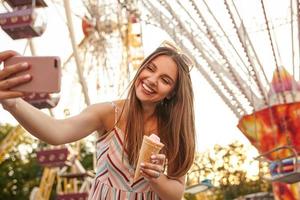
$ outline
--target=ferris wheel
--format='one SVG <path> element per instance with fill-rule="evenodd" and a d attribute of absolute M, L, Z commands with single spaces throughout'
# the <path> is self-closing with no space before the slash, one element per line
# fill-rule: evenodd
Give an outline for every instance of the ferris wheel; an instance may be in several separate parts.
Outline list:
<path fill-rule="evenodd" d="M 300 27 L 299 22 L 299 1 L 270 1 L 258 0 L 245 2 L 241 1 L 198 1 L 192 0 L 178 1 L 165 0 L 123 1 L 84 1 L 80 1 L 84 9 L 73 11 L 69 1 L 52 1 L 51 5 L 58 11 L 58 15 L 65 15 L 62 19 L 66 31 L 70 34 L 69 53 L 65 58 L 62 67 L 65 75 L 72 74 L 70 80 L 64 79 L 65 83 L 76 83 L 75 86 L 64 86 L 71 88 L 64 94 L 60 94 L 61 101 L 66 105 L 70 105 L 77 101 L 77 105 L 88 105 L 98 98 L 103 97 L 110 99 L 122 94 L 127 84 L 143 57 L 142 42 L 142 33 L 140 22 L 151 23 L 165 30 L 176 43 L 187 53 L 196 60 L 196 70 L 198 70 L 237 118 L 237 124 L 241 131 L 258 150 L 261 156 L 257 159 L 269 162 L 270 172 L 265 177 L 274 183 L 274 190 L 279 198 L 284 198 L 288 193 L 295 199 L 299 199 L 299 194 L 294 193 L 297 189 L 300 175 L 298 154 L 300 149 L 299 137 L 300 133 L 299 116 L 300 45 L 299 38 Z M 36 36 L 46 33 L 44 23 L 39 23 L 39 29 L 27 29 Z M 32 12 L 45 6 L 43 1 L 29 1 L 34 7 L 26 12 Z M 76 40 L 78 29 L 73 29 L 75 20 L 80 24 L 81 38 Z M 38 100 L 43 102 L 53 98 L 50 96 L 37 96 Z M 38 54 L 39 50 L 35 51 L 31 39 L 29 45 L 33 54 Z M 68 112 L 74 111 L 65 105 L 61 110 Z M 1 1 L 7 9 L 11 4 L 7 1 Z M 79 98 L 68 98 L 79 93 Z M 288 191 L 280 195 L 278 191 Z M 24 36 L 14 34 L 15 38 Z M 55 115 L 60 111 L 51 111 Z M 13 35 L 8 28 L 6 32 Z M 2 26 L 7 22 L 0 21 Z M 24 11 L 18 11 L 20 16 Z"/>
<path fill-rule="evenodd" d="M 257 159 L 265 161 L 269 164 L 270 172 L 264 177 L 273 182 L 275 196 L 279 199 L 284 199 L 288 197 L 292 199 L 299 199 L 299 195 L 296 191 L 300 180 L 299 161 L 299 153 L 300 147 L 299 138 L 300 132 L 299 125 L 299 64 L 300 45 L 299 35 L 300 31 L 299 18 L 299 1 L 231 1 L 227 0 L 221 1 L 196 1 L 192 0 L 182 1 L 159 0 L 153 1 L 147 0 L 142 2 L 147 11 L 144 16 L 145 20 L 164 29 L 184 51 L 196 60 L 196 68 L 208 82 L 237 118 L 239 129 L 258 150 L 261 155 Z"/>

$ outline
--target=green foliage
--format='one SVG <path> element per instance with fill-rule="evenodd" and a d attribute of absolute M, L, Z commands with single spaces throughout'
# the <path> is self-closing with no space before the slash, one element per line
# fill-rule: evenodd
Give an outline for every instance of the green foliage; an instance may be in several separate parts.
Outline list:
<path fill-rule="evenodd" d="M 80 154 L 81 160 L 80 158 L 81 163 L 86 170 L 93 170 L 93 152 L 87 150 L 86 145 L 82 145 L 80 149 Z"/>
<path fill-rule="evenodd" d="M 31 144 L 35 142 L 33 138 L 29 137 L 21 137 L 21 141 L 23 145 L 23 149 L 28 149 L 24 152 L 20 152 L 20 149 L 16 146 L 9 152 L 7 152 L 6 158 L 0 165 L 0 195 L 1 199 L 17 200 L 22 199 L 28 199 L 30 193 L 33 187 L 39 185 L 39 181 L 41 176 L 42 170 L 36 161 L 35 153 L 31 147 Z M 0 127 L 0 138 L 2 139 L 11 131 L 13 127 L 9 125 L 5 125 Z"/>
<path fill-rule="evenodd" d="M 197 200 L 197 197 L 196 196 L 192 194 L 186 194 L 188 193 L 184 194 L 184 199 L 189 200 Z"/>
<path fill-rule="evenodd" d="M 270 185 L 265 181 L 261 179 L 253 181 L 246 181 L 244 178 L 239 185 L 223 185 L 218 189 L 221 191 L 222 195 L 219 195 L 225 200 L 231 200 L 235 198 L 249 194 L 267 191 L 271 192 L 271 185 Z"/>
<path fill-rule="evenodd" d="M 14 127 L 8 124 L 3 124 L 5 125 L 0 124 L 0 141 L 2 141 L 6 136 L 13 128 Z"/>
<path fill-rule="evenodd" d="M 48 145 L 32 137 L 27 133 L 22 134 L 24 135 L 20 135 L 18 145 L 15 145 L 7 154 L 4 161 L 0 165 L 0 199 L 14 200 L 29 199 L 30 193 L 34 187 L 39 186 L 43 171 L 43 167 L 40 166 L 36 159 L 36 150 L 39 149 L 47 148 Z M 83 166 L 87 169 L 93 169 L 93 153 L 89 151 L 85 144 L 82 144 L 80 150 L 80 160 Z M 3 125 L 0 125 L 0 143 L 14 127 L 7 124 Z M 50 199 L 55 199 L 55 183 L 52 189 L 51 195 Z"/>
<path fill-rule="evenodd" d="M 231 200 L 247 194 L 259 192 L 271 191 L 271 185 L 262 179 L 260 173 L 255 177 L 250 178 L 247 169 L 242 167 L 244 164 L 249 165 L 249 158 L 247 158 L 247 149 L 241 144 L 236 142 L 224 147 L 216 145 L 213 151 L 207 151 L 196 156 L 195 164 L 191 170 L 188 178 L 187 185 L 192 185 L 207 178 L 211 179 L 213 183 L 216 187 L 207 191 L 206 199 L 219 200 Z M 0 195 L 1 199 L 17 200 L 22 199 L 28 199 L 32 188 L 39 185 L 41 177 L 44 169 L 37 163 L 35 149 L 37 146 L 44 149 L 47 145 L 25 134 L 20 138 L 20 145 L 14 147 L 11 151 L 7 153 L 6 159 L 0 165 Z M 85 168 L 91 170 L 93 167 L 93 154 L 89 149 L 85 143 L 80 145 L 80 161 Z M 0 141 L 14 128 L 9 125 L 0 126 Z M 185 194 L 185 199 L 190 200 L 202 199 L 197 195 Z M 55 197 L 55 185 L 51 194 L 51 199 Z"/>
<path fill-rule="evenodd" d="M 236 142 L 224 147 L 215 144 L 214 150 L 205 152 L 197 155 L 195 161 L 195 163 L 189 174 L 187 185 L 192 185 L 200 181 L 209 178 L 216 187 L 207 192 L 206 199 L 221 200 L 231 200 L 244 195 L 253 193 L 271 191 L 272 189 L 271 184 L 264 180 L 261 175 L 261 166 L 251 158 L 248 158 L 247 151 L 250 151 L 244 145 L 238 142 Z M 250 175 L 249 172 L 250 168 L 246 166 L 254 165 L 256 168 L 258 173 L 255 175 Z M 189 200 L 195 199 L 194 196 L 184 196 Z"/>
<path fill-rule="evenodd" d="M 41 167 L 38 164 L 34 155 L 29 155 L 26 162 L 23 161 L 18 153 L 12 151 L 9 155 L 9 159 L 5 160 L 0 166 L 0 177 L 4 177 L 0 179 L 0 194 L 1 198 L 6 199 L 14 200 L 15 199 L 28 199 L 30 193 L 33 187 L 39 185 L 39 183 L 42 171 Z"/>

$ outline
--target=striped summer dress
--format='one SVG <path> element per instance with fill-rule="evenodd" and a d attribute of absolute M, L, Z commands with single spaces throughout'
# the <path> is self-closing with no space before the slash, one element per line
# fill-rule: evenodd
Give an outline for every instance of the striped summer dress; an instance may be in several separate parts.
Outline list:
<path fill-rule="evenodd" d="M 142 178 L 137 181 L 133 183 L 134 172 L 134 168 L 129 164 L 127 153 L 122 151 L 123 148 L 124 134 L 116 125 L 112 131 L 105 136 L 99 139 L 96 144 L 97 152 L 96 151 L 97 165 L 97 169 L 95 179 L 92 185 L 89 195 L 89 200 L 159 200 L 159 198 L 151 189 L 148 181 Z M 116 116 L 118 113 L 118 108 L 113 104 L 115 108 Z"/>

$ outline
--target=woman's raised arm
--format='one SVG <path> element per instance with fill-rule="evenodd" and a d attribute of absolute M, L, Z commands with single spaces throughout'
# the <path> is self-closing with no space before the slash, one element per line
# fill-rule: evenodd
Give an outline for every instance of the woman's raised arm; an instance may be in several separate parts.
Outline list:
<path fill-rule="evenodd" d="M 11 75 L 25 70 L 29 67 L 27 63 L 18 63 L 4 68 L 0 70 L 0 102 L 5 110 L 11 113 L 18 122 L 29 132 L 40 139 L 50 144 L 56 145 L 75 141 L 84 137 L 96 130 L 106 129 L 103 121 L 103 119 L 113 112 L 112 106 L 108 103 L 97 104 L 87 107 L 84 111 L 77 115 L 66 119 L 56 119 L 46 114 L 28 103 L 21 98 L 19 98 L 25 95 L 21 92 L 10 91 L 10 88 L 30 81 L 31 77 L 27 74 L 14 78 L 10 78 Z M 13 51 L 0 52 L 0 64 L 7 59 L 13 56 L 17 55 L 17 53 Z"/>

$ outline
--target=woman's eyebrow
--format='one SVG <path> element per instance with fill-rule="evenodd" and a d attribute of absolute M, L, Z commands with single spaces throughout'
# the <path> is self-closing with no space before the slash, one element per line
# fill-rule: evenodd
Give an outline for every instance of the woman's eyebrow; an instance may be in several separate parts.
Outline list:
<path fill-rule="evenodd" d="M 157 66 L 154 62 L 150 61 L 149 64 L 150 64 L 157 68 Z"/>
<path fill-rule="evenodd" d="M 164 76 L 169 79 L 170 79 L 170 80 L 173 84 L 175 82 L 170 76 L 165 74 Z"/>
<path fill-rule="evenodd" d="M 173 80 L 173 78 L 166 74 L 163 75 L 172 81 L 172 83 L 176 82 Z M 149 64 L 153 65 L 157 70 L 157 66 L 154 62 L 150 61 Z"/>

